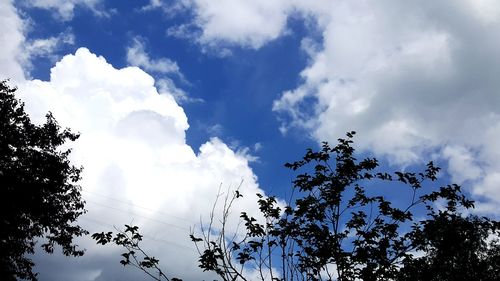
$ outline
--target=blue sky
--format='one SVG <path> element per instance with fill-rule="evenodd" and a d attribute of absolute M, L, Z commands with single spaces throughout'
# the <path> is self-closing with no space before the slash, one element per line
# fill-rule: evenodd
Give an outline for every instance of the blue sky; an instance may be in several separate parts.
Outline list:
<path fill-rule="evenodd" d="M 477 209 L 479 213 L 494 214 L 500 204 L 500 57 L 500 4 L 492 0 L 444 1 L 303 1 L 188 0 L 176 1 L 43 0 L 21 1 L 4 0 L 0 3 L 1 29 L 0 78 L 10 78 L 17 87 L 33 120 L 40 122 L 47 111 L 52 111 L 60 123 L 82 133 L 81 139 L 73 145 L 72 161 L 85 167 L 82 186 L 89 211 L 80 222 L 93 231 L 101 231 L 113 225 L 133 222 L 141 225 L 151 241 L 149 247 L 176 270 L 190 272 L 193 278 L 200 276 L 193 261 L 197 259 L 185 232 L 211 209 L 220 185 L 223 191 L 240 185 L 246 196 L 236 210 L 255 210 L 255 191 L 285 196 L 294 175 L 282 167 L 284 162 L 297 160 L 308 147 L 316 147 L 322 141 L 333 142 L 350 130 L 357 130 L 356 145 L 363 154 L 379 157 L 385 167 L 408 169 L 434 159 L 443 167 L 442 181 L 463 184 L 468 193 L 479 202 Z M 71 261 L 56 255 L 36 255 L 42 280 L 67 280 L 76 271 L 79 280 L 127 280 L 133 273 L 116 266 L 119 251 L 98 248 L 85 238 L 80 243 L 88 249 L 86 257 Z M 165 254 L 175 248 L 176 256 Z"/>
<path fill-rule="evenodd" d="M 189 119 L 190 129 L 186 131 L 186 142 L 195 149 L 211 137 L 219 137 L 235 149 L 248 147 L 254 150 L 248 151 L 260 159 L 251 165 L 260 179 L 260 183 L 266 186 L 283 184 L 282 177 L 273 176 L 280 168 L 282 175 L 288 174 L 281 164 L 300 157 L 305 148 L 313 146 L 317 143 L 302 132 L 291 132 L 291 137 L 280 133 L 277 115 L 272 109 L 273 101 L 279 98 L 283 91 L 296 87 L 300 82 L 299 72 L 307 65 L 307 56 L 300 48 L 301 40 L 306 34 L 307 30 L 302 21 L 291 19 L 289 25 L 290 33 L 256 50 L 235 45 L 231 49 L 232 55 L 223 57 L 216 50 L 205 52 L 188 40 L 166 35 L 166 28 L 189 20 L 186 15 L 188 11 L 167 17 L 161 10 L 139 11 L 148 1 L 136 1 L 135 6 L 121 1 L 110 1 L 102 4 L 117 16 L 97 17 L 88 9 L 75 9 L 71 22 L 62 22 L 54 17 L 52 10 L 19 7 L 27 12 L 35 27 L 28 34 L 34 38 L 46 38 L 70 31 L 75 37 L 75 42 L 56 51 L 61 55 L 74 52 L 83 45 L 96 54 L 104 57 L 109 63 L 118 68 L 129 66 L 126 46 L 132 45 L 134 40 L 140 40 L 150 57 L 157 58 L 167 57 L 179 65 L 182 78 L 177 75 L 166 75 L 175 82 L 176 86 L 187 94 L 192 101 L 180 101 Z M 50 69 L 54 63 L 50 58 L 42 57 L 31 61 L 34 65 L 31 77 L 39 79 L 49 79 Z M 147 72 L 155 77 L 163 77 L 154 72 Z M 256 144 L 260 147 L 258 153 L 254 152 Z"/>

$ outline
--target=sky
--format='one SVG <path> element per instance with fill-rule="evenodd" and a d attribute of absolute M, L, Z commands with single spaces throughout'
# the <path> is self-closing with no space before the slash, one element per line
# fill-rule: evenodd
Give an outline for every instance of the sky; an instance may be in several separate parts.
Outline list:
<path fill-rule="evenodd" d="M 431 159 L 443 167 L 440 181 L 459 183 L 475 201 L 477 213 L 495 216 L 500 204 L 500 5 L 496 0 L 433 1 L 291 0 L 184 0 L 174 1 L 152 0 L 121 1 L 117 0 L 0 0 L 0 79 L 10 78 L 34 122 L 43 122 L 46 112 L 51 111 L 62 126 L 81 133 L 80 140 L 70 144 L 73 164 L 84 167 L 81 184 L 88 212 L 78 222 L 91 232 L 106 231 L 126 223 L 139 225 L 145 237 L 145 247 L 162 261 L 166 271 L 190 281 L 209 278 L 196 268 L 197 252 L 188 237 L 190 230 L 201 221 L 206 221 L 218 194 L 223 197 L 239 187 L 244 196 L 234 208 L 234 225 L 241 210 L 257 215 L 255 193 L 273 194 L 285 199 L 289 193 L 294 174 L 284 168 L 283 163 L 300 159 L 307 147 L 317 148 L 322 141 L 334 143 L 348 131 L 357 130 L 356 147 L 361 154 L 378 157 L 384 167 L 402 169 L 421 167 Z M 147 278 L 137 271 L 119 266 L 119 248 L 97 246 L 87 236 L 77 241 L 87 252 L 79 259 L 37 253 L 34 257 L 41 280 L 139 280 Z"/>

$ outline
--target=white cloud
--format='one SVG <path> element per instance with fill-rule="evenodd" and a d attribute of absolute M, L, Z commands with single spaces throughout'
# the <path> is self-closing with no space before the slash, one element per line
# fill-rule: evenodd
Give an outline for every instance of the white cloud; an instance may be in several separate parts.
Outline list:
<path fill-rule="evenodd" d="M 204 101 L 203 99 L 190 97 L 185 91 L 177 87 L 172 79 L 168 78 L 158 78 L 160 79 L 156 79 L 156 83 L 155 84 L 158 89 L 158 91 L 160 94 L 164 93 L 168 93 L 173 96 L 176 102 L 180 104 L 191 103 L 203 103 Z"/>
<path fill-rule="evenodd" d="M 152 10 L 164 7 L 164 2 L 163 4 L 161 0 L 150 0 L 148 4 L 142 7 L 141 10 L 146 11 Z"/>
<path fill-rule="evenodd" d="M 333 141 L 347 131 L 357 130 L 360 147 L 386 157 L 398 165 L 427 160 L 430 154 L 436 152 L 449 163 L 447 169 L 455 181 L 475 184 L 471 192 L 489 202 L 478 207 L 485 212 L 496 211 L 500 198 L 500 82 L 497 76 L 500 71 L 499 5 L 494 1 L 474 1 L 404 2 L 389 0 L 375 3 L 366 1 L 215 1 L 194 0 L 181 2 L 183 8 L 189 7 L 194 15 L 193 21 L 170 31 L 176 35 L 190 38 L 205 46 L 234 45 L 257 48 L 287 33 L 287 19 L 296 12 L 305 19 L 314 21 L 322 34 L 321 43 L 305 37 L 302 44 L 311 61 L 302 72 L 303 84 L 283 94 L 273 107 L 283 117 L 282 132 L 299 127 L 308 131 L 318 140 Z M 196 271 L 195 254 L 178 255 L 193 246 L 185 238 L 187 228 L 198 221 L 198 215 L 208 211 L 220 183 L 235 186 L 244 178 L 244 189 L 249 193 L 260 191 L 244 153 L 236 153 L 216 137 L 203 145 L 198 153 L 186 144 L 187 117 L 175 101 L 171 80 L 156 81 L 159 91 L 154 86 L 154 79 L 137 68 L 116 69 L 84 48 L 75 54 L 67 56 L 54 67 L 50 81 L 29 81 L 21 86 L 30 113 L 39 120 L 50 109 L 62 124 L 82 132 L 82 138 L 75 144 L 74 159 L 85 166 L 83 185 L 90 209 L 85 223 L 94 229 L 102 229 L 102 223 L 130 223 L 131 213 L 135 223 L 145 225 L 146 235 L 163 243 L 149 245 L 169 267 L 184 272 Z M 8 28 L 1 35 L 0 74 L 24 80 L 20 50 L 24 41 L 23 26 L 10 1 L 0 4 L 0 23 Z M 90 276 L 104 279 L 111 274 L 115 260 L 104 250 L 89 245 L 89 255 L 80 260 Z M 143 44 L 134 42 L 131 62 L 149 71 L 176 71 L 168 59 L 152 59 L 145 53 Z M 35 1 L 39 7 L 57 9 L 63 19 L 71 19 L 75 5 L 93 6 L 98 1 L 67 1 Z M 164 2 L 151 1 L 145 10 L 165 7 Z M 253 198 L 246 198 L 240 209 L 252 209 Z M 181 244 L 173 256 L 168 250 L 175 244 Z"/>
<path fill-rule="evenodd" d="M 45 56 L 53 53 L 53 52 L 56 48 L 59 42 L 58 43 L 59 40 L 55 37 L 49 37 L 51 38 L 33 40 L 26 48 L 27 52 L 28 52 L 29 56 Z"/>
<path fill-rule="evenodd" d="M 151 0 L 149 4 L 142 9 L 147 10 L 162 8 L 168 15 L 172 15 L 172 11 L 189 10 L 194 16 L 193 20 L 189 23 L 169 28 L 166 34 L 193 40 L 207 48 L 219 51 L 223 49 L 223 55 L 227 55 L 229 50 L 223 46 L 227 45 L 231 46 L 236 45 L 256 49 L 286 33 L 288 16 L 293 12 L 293 1 L 279 0 L 272 1 L 258 0 L 220 0 L 216 1 L 202 0 L 186 0 L 172 4 L 168 4 L 163 1 Z"/>
<path fill-rule="evenodd" d="M 29 41 L 25 49 L 31 56 L 49 56 L 53 54 L 59 48 L 63 45 L 73 45 L 75 40 L 74 34 L 69 29 L 63 32 L 62 32 L 57 36 L 52 36 L 48 38 L 41 39 L 37 39 Z"/>
<path fill-rule="evenodd" d="M 500 162 L 489 154 L 500 150 L 499 134 L 500 120 L 500 82 L 496 77 L 500 70 L 500 39 L 496 35 L 500 27 L 500 13 L 495 12 L 499 6 L 495 3 L 488 1 L 457 2 L 453 1 L 403 3 L 399 1 L 368 2 L 364 1 L 338 1 L 333 9 L 329 10 L 330 16 L 325 16 L 323 12 L 315 12 L 323 35 L 322 48 L 305 48 L 310 56 L 310 63 L 301 73 L 304 83 L 297 88 L 286 92 L 274 103 L 274 110 L 282 114 L 283 122 L 282 131 L 299 127 L 311 132 L 316 139 L 333 141 L 347 131 L 358 130 L 360 147 L 388 157 L 395 163 L 406 164 L 424 160 L 436 149 L 441 151 L 441 157 L 449 160 L 448 170 L 456 181 L 471 180 L 474 193 L 483 195 L 488 200 L 500 200 L 499 179 L 494 175 L 500 171 Z M 310 104 L 311 98 L 317 104 Z"/>
<path fill-rule="evenodd" d="M 220 140 L 215 138 L 204 144 L 197 154 L 185 141 L 185 131 L 188 127 L 187 118 L 182 108 L 177 105 L 168 87 L 163 87 L 161 96 L 154 86 L 154 79 L 138 68 L 131 67 L 118 70 L 85 49 L 79 49 L 76 54 L 66 56 L 52 69 L 50 81 L 26 80 L 22 70 L 27 64 L 21 53 L 25 45 L 24 26 L 11 3 L 1 3 L 0 8 L 2 25 L 10 27 L 0 37 L 3 46 L 1 74 L 12 78 L 26 104 L 26 108 L 35 122 L 42 122 L 47 111 L 52 111 L 62 126 L 68 126 L 82 133 L 82 137 L 70 146 L 74 148 L 72 156 L 74 162 L 85 167 L 82 184 L 89 212 L 79 222 L 92 231 L 110 230 L 110 224 L 119 225 L 132 222 L 142 226 L 146 237 L 145 247 L 162 260 L 172 274 L 198 279 L 202 275 L 197 267 L 197 254 L 188 238 L 189 228 L 198 223 L 201 215 L 206 220 L 221 184 L 224 192 L 229 187 L 235 189 L 243 179 L 242 192 L 248 195 L 233 211 L 237 219 L 239 210 L 255 210 L 256 192 L 261 192 L 245 155 L 234 152 Z M 140 277 L 141 273 L 125 270 L 118 264 L 120 249 L 105 249 L 86 238 L 79 243 L 89 251 L 82 259 L 64 259 L 57 255 L 37 257 L 38 268 L 48 280 L 68 280 L 81 273 L 82 280 L 101 280 L 118 276 L 123 280 Z M 50 39 L 46 41 L 30 41 L 33 46 L 44 46 L 45 51 L 35 55 L 46 55 L 57 43 Z M 53 271 L 55 264 L 68 270 Z"/>
<path fill-rule="evenodd" d="M 445 0 L 438 3 L 403 3 L 396 1 L 385 1 L 374 3 L 363 1 L 215 1 L 193 0 L 181 2 L 195 15 L 191 22 L 168 29 L 167 34 L 196 41 L 206 48 L 218 48 L 230 53 L 228 46 L 235 45 L 254 48 L 259 48 L 287 33 L 287 21 L 292 16 L 299 16 L 322 33 L 322 42 L 315 42 L 306 37 L 303 41 L 303 49 L 310 57 L 310 64 L 301 73 L 304 83 L 295 89 L 285 92 L 274 104 L 274 110 L 281 113 L 282 125 L 280 129 L 284 134 L 291 128 L 299 127 L 307 130 L 318 140 L 333 140 L 350 130 L 360 130 L 361 146 L 389 158 L 393 163 L 406 164 L 423 160 L 435 149 L 440 149 L 442 157 L 450 161 L 448 170 L 457 181 L 477 179 L 478 174 L 485 175 L 500 169 L 500 165 L 485 153 L 500 149 L 485 136 L 500 122 L 500 86 L 494 73 L 498 73 L 500 41 L 496 35 L 499 27 L 500 7 L 496 1 L 487 0 L 458 2 Z M 170 7 L 165 1 L 151 1 L 149 8 Z M 474 165 L 470 167 L 459 161 L 470 157 Z M 490 199 L 498 198 L 500 194 L 488 192 Z M 472 168 L 466 172 L 459 169 Z"/>
<path fill-rule="evenodd" d="M 176 62 L 167 58 L 152 59 L 145 49 L 145 44 L 140 37 L 134 37 L 131 45 L 127 47 L 127 61 L 130 65 L 139 67 L 144 70 L 157 76 L 156 82 L 155 84 L 160 94 L 164 93 L 168 93 L 173 96 L 178 103 L 182 103 L 203 102 L 203 100 L 199 98 L 192 98 L 183 90 L 177 87 L 172 79 L 172 75 L 176 77 L 184 84 L 189 84 L 189 83 L 184 76 Z"/>
<path fill-rule="evenodd" d="M 328 0 L 307 1 L 303 0 L 276 0 L 272 1 L 258 0 L 186 0 L 173 2 L 157 0 L 150 0 L 149 4 L 143 7 L 142 12 L 157 9 L 163 10 L 165 15 L 171 17 L 182 11 L 187 11 L 193 16 L 192 21 L 167 28 L 167 35 L 191 40 L 201 45 L 203 51 L 215 52 L 218 56 L 227 56 L 231 54 L 230 47 L 236 46 L 257 49 L 274 40 L 290 32 L 287 25 L 290 17 L 299 16 L 313 25 L 317 23 L 322 24 L 329 19 L 329 12 L 338 4 Z"/>
<path fill-rule="evenodd" d="M 202 28 L 202 33 L 200 39 L 202 43 L 210 44 L 222 41 L 255 48 L 259 48 L 265 43 L 278 37 L 285 31 L 287 20 L 287 13 L 289 8 L 286 1 L 279 0 L 275 1 L 257 0 L 258 1 L 242 0 L 238 1 L 228 0 L 213 1 L 205 0 L 195 0 L 193 4 L 196 15 L 195 23 Z"/>
<path fill-rule="evenodd" d="M 5 1 L 0 4 L 0 26 L 4 27 L 4 31 L 0 35 L 0 40 L 2 48 L 2 52 L 0 52 L 0 79 L 11 79 L 14 84 L 24 81 L 27 77 L 32 67 L 31 60 L 36 57 L 48 57 L 53 60 L 57 59 L 54 53 L 64 45 L 70 45 L 74 44 L 74 36 L 70 29 L 63 32 L 56 36 L 46 38 L 32 39 L 26 39 L 25 35 L 26 31 L 30 28 L 28 24 L 20 18 L 12 1 Z"/>
<path fill-rule="evenodd" d="M 460 146 L 446 146 L 442 152 L 444 158 L 448 159 L 448 168 L 449 172 L 452 176 L 452 181 L 461 184 L 466 181 L 474 180 L 478 180 L 482 176 L 484 176 L 480 167 L 476 161 L 474 154 L 468 149 Z"/>
<path fill-rule="evenodd" d="M 186 10 L 189 5 L 189 0 L 166 1 L 162 0 L 150 0 L 148 4 L 141 7 L 139 11 L 144 12 L 146 12 L 159 9 L 168 17 L 174 17 L 176 14 Z"/>
<path fill-rule="evenodd" d="M 242 180 L 241 192 L 246 195 L 237 205 L 233 212 L 236 220 L 240 210 L 256 211 L 256 192 L 264 192 L 257 186 L 257 179 L 248 164 L 249 160 L 244 152 L 235 152 L 219 139 L 214 138 L 202 145 L 197 153 L 186 143 L 185 132 L 188 128 L 187 118 L 183 110 L 169 93 L 158 94 L 152 77 L 136 67 L 117 69 L 85 48 L 81 48 L 73 55 L 66 55 L 51 71 L 50 81 L 32 80 L 18 86 L 21 97 L 26 103 L 26 109 L 35 121 L 42 121 L 45 113 L 50 110 L 61 125 L 81 131 L 81 138 L 73 144 L 72 161 L 84 167 L 82 184 L 89 211 L 80 222 L 92 231 L 107 230 L 102 224 L 121 225 L 132 222 L 142 226 L 145 234 L 152 239 L 144 244 L 175 274 L 188 279 L 201 278 L 197 265 L 196 251 L 180 251 L 168 243 L 189 249 L 194 248 L 188 237 L 190 227 L 199 222 L 201 216 L 206 222 L 220 186 L 225 193 L 229 187 L 234 190 Z M 91 264 L 93 259 L 101 259 L 97 253 L 118 264 L 119 256 L 116 251 L 101 251 L 86 239 L 83 243 L 88 250 L 89 255 L 79 259 L 78 263 Z M 103 278 L 113 271 L 114 276 L 125 276 L 126 272 L 115 267 L 105 268 L 97 263 L 88 267 L 88 271 Z M 156 240 L 169 242 L 165 244 L 157 244 Z"/>
<path fill-rule="evenodd" d="M 100 8 L 99 7 L 102 1 L 100 0 L 32 0 L 28 1 L 24 1 L 27 6 L 45 9 L 51 10 L 55 11 L 58 18 L 64 21 L 67 21 L 72 19 L 74 15 L 74 11 L 76 7 L 84 7 L 91 10 L 95 15 L 100 16 L 108 16 L 108 13 Z"/>
<path fill-rule="evenodd" d="M 201 275 L 197 266 L 197 254 L 188 238 L 189 228 L 198 223 L 201 215 L 206 220 L 221 184 L 224 191 L 230 187 L 234 189 L 243 179 L 242 192 L 249 194 L 235 209 L 236 218 L 239 210 L 255 210 L 255 192 L 263 192 L 258 187 L 245 155 L 235 153 L 217 137 L 204 144 L 197 153 L 185 143 L 185 131 L 188 127 L 187 118 L 170 93 L 171 88 L 163 86 L 161 96 L 154 86 L 154 79 L 138 68 L 131 67 L 118 70 L 107 64 L 104 58 L 95 56 L 86 49 L 79 49 L 76 54 L 66 56 L 52 69 L 50 81 L 26 80 L 22 70 L 28 65 L 26 56 L 21 54 L 25 46 L 36 46 L 43 47 L 44 52 L 34 53 L 30 55 L 48 55 L 57 44 L 53 39 L 28 41 L 31 45 L 26 45 L 23 23 L 10 3 L 1 3 L 0 8 L 2 26 L 10 27 L 0 37 L 3 46 L 1 74 L 13 78 L 13 83 L 19 86 L 19 93 L 34 121 L 41 122 L 46 112 L 52 111 L 62 126 L 69 126 L 82 133 L 82 137 L 75 143 L 69 144 L 74 148 L 72 156 L 74 162 L 85 166 L 82 184 L 89 212 L 79 222 L 92 231 L 112 230 L 110 226 L 131 223 L 141 225 L 146 236 L 145 247 L 157 256 L 172 274 L 198 279 Z M 43 278 L 54 280 L 74 279 L 75 275 L 82 280 L 106 280 L 110 278 L 125 280 L 142 278 L 142 273 L 124 269 L 118 263 L 120 250 L 98 247 L 87 238 L 80 240 L 80 245 L 87 249 L 87 255 L 80 259 L 65 259 L 58 255 L 40 255 L 35 257 Z M 54 267 L 68 269 L 54 271 Z"/>
<path fill-rule="evenodd" d="M 12 0 L 0 2 L 0 26 L 2 26 L 2 32 L 0 32 L 0 42 L 3 50 L 0 53 L 0 80 L 10 78 L 14 82 L 20 81 L 24 80 L 24 73 L 21 64 L 23 59 L 21 49 L 25 39 L 23 32 L 24 32 L 24 25 L 16 10 L 13 5 Z"/>
<path fill-rule="evenodd" d="M 27 40 L 24 44 L 22 48 L 22 56 L 24 57 L 23 61 L 25 62 L 23 66 L 24 70 L 29 72 L 32 68 L 31 59 L 38 57 L 44 57 L 48 58 L 53 62 L 57 61 L 60 57 L 55 54 L 64 46 L 67 45 L 73 45 L 75 38 L 73 33 L 69 29 L 56 36 L 52 36 L 47 38 L 35 39 Z"/>
<path fill-rule="evenodd" d="M 177 63 L 167 58 L 151 59 L 145 51 L 144 43 L 142 42 L 140 38 L 136 37 L 133 41 L 132 45 L 127 48 L 127 62 L 133 66 L 137 66 L 149 72 L 156 72 L 164 74 L 174 74 L 182 76 L 178 67 Z"/>

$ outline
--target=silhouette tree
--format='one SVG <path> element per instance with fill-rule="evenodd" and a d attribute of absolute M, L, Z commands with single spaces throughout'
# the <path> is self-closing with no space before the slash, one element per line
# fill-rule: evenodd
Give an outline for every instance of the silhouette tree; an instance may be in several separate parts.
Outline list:
<path fill-rule="evenodd" d="M 499 223 L 483 217 L 471 216 L 463 217 L 447 209 L 430 214 L 431 218 L 421 223 L 423 228 L 414 232 L 412 237 L 415 248 L 426 254 L 417 258 L 405 260 L 401 269 L 398 273 L 398 280 L 411 281 L 430 281 L 451 280 L 458 281 L 479 280 L 483 281 L 500 280 L 500 245 L 498 238 Z"/>
<path fill-rule="evenodd" d="M 214 213 L 200 237 L 192 233 L 190 237 L 199 250 L 199 267 L 206 271 L 215 272 L 223 281 L 247 280 L 248 269 L 256 270 L 260 280 L 336 280 L 341 281 L 366 280 L 500 280 L 500 242 L 500 223 L 485 217 L 464 216 L 461 211 L 475 207 L 472 202 L 463 195 L 459 186 L 455 184 L 432 188 L 440 169 L 430 162 L 423 172 L 398 172 L 390 173 L 377 171 L 379 163 L 375 158 L 356 159 L 352 145 L 353 131 L 332 148 L 324 142 L 320 151 L 308 150 L 302 160 L 284 165 L 292 170 L 301 172 L 293 182 L 295 195 L 286 204 L 276 198 L 258 195 L 261 218 L 254 218 L 243 212 L 240 216 L 245 227 L 244 233 L 227 233 L 231 208 L 242 195 L 239 191 L 225 198 L 222 214 L 217 227 Z M 377 189 L 382 187 L 409 197 L 406 205 L 390 202 L 383 196 L 377 194 Z M 136 266 L 143 270 L 158 270 L 158 260 L 154 258 L 154 266 L 146 262 L 152 258 L 141 252 L 147 259 L 144 267 L 136 256 L 136 252 L 127 248 L 124 265 L 130 264 L 129 255 L 134 257 Z M 94 233 L 94 238 L 101 244 L 113 242 L 113 233 Z M 114 242 L 120 246 L 131 242 L 123 235 L 131 231 L 129 227 L 123 232 L 116 234 Z M 138 234 L 138 229 L 133 226 L 133 234 Z M 138 240 L 134 246 L 140 248 Z"/>
<path fill-rule="evenodd" d="M 46 116 L 46 123 L 39 125 L 33 124 L 24 110 L 24 104 L 15 97 L 16 88 L 10 88 L 6 81 L 1 81 L 0 87 L 0 205 L 3 209 L 0 213 L 0 280 L 16 280 L 16 278 L 36 280 L 36 274 L 33 270 L 34 262 L 27 256 L 34 253 L 37 240 L 43 241 L 42 248 L 49 253 L 53 253 L 55 245 L 61 245 L 63 254 L 73 256 L 80 256 L 84 253 L 73 244 L 73 238 L 88 233 L 74 222 L 85 211 L 80 192 L 81 188 L 77 184 L 80 178 L 81 169 L 71 165 L 68 156 L 71 150 L 61 150 L 61 146 L 67 141 L 74 141 L 79 137 L 68 129 L 62 130 L 50 112 Z"/>

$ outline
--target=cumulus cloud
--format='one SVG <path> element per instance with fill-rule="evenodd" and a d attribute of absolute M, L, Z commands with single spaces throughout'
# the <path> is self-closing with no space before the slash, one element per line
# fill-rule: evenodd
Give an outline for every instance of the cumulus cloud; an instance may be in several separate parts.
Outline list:
<path fill-rule="evenodd" d="M 215 1 L 193 0 L 182 2 L 193 13 L 193 20 L 183 25 L 169 28 L 168 34 L 193 40 L 204 46 L 225 46 L 225 52 L 231 53 L 227 46 L 235 45 L 257 49 L 287 33 L 287 20 L 293 16 L 300 17 L 322 34 L 320 42 L 304 36 L 302 47 L 310 59 L 308 66 L 301 72 L 303 83 L 296 88 L 284 92 L 274 103 L 273 108 L 282 122 L 280 129 L 285 134 L 289 129 L 305 128 L 317 141 L 327 140 L 334 141 L 348 130 L 360 131 L 360 146 L 388 159 L 394 164 L 405 165 L 428 159 L 438 149 L 439 158 L 449 161 L 448 171 L 453 179 L 474 186 L 472 192 L 489 200 L 500 201 L 499 183 L 495 175 L 500 169 L 496 156 L 500 150 L 497 140 L 500 120 L 500 83 L 495 75 L 500 72 L 500 41 L 496 35 L 500 27 L 500 6 L 494 1 L 488 0 L 456 2 L 452 1 L 405 3 L 390 0 L 375 3 L 363 1 L 266 1 Z M 153 1 L 159 6 L 166 6 L 165 1 Z"/>
<path fill-rule="evenodd" d="M 92 231 L 110 230 L 107 224 L 121 225 L 129 223 L 141 225 L 144 232 L 151 240 L 144 245 L 167 266 L 172 274 L 186 278 L 202 278 L 196 266 L 197 257 L 188 236 L 189 228 L 200 222 L 200 217 L 206 221 L 218 193 L 223 192 L 225 196 L 240 185 L 241 192 L 247 196 L 240 200 L 234 210 L 235 220 L 240 210 L 256 211 L 256 192 L 264 193 L 258 186 L 257 179 L 248 164 L 249 158 L 242 152 L 235 152 L 216 137 L 203 144 L 197 153 L 186 143 L 185 132 L 189 126 L 184 111 L 169 93 L 158 94 L 152 77 L 136 67 L 117 69 L 85 48 L 79 48 L 74 55 L 67 55 L 52 68 L 49 81 L 32 80 L 20 85 L 21 98 L 26 102 L 26 109 L 35 121 L 41 122 L 45 113 L 50 110 L 62 126 L 73 128 L 81 133 L 81 138 L 73 144 L 72 162 L 84 167 L 81 184 L 89 212 L 79 222 Z M 121 276 L 122 280 L 130 280 L 121 268 L 103 266 L 92 260 L 101 260 L 103 254 L 108 260 L 118 262 L 119 256 L 118 251 L 102 251 L 94 246 L 92 241 L 83 240 L 83 244 L 88 250 L 89 255 L 79 260 L 96 280 L 110 276 Z M 60 277 L 44 272 L 46 279 L 70 280 L 74 273 L 67 271 L 68 276 Z M 233 223 L 234 231 L 237 223 Z"/>
<path fill-rule="evenodd" d="M 493 157 L 500 148 L 497 141 L 500 118 L 500 83 L 496 76 L 500 71 L 500 41 L 496 35 L 500 27 L 500 7 L 496 1 L 484 0 L 403 3 L 391 0 L 374 3 L 363 1 L 214 1 L 193 0 L 181 2 L 193 15 L 193 21 L 168 29 L 168 34 L 193 40 L 205 47 L 222 48 L 226 54 L 232 51 L 226 47 L 235 45 L 257 49 L 287 33 L 287 21 L 291 16 L 301 17 L 312 28 L 317 28 L 322 35 L 320 42 L 306 36 L 301 43 L 304 51 L 310 58 L 309 64 L 301 73 L 303 83 L 296 88 L 283 92 L 272 108 L 277 112 L 282 123 L 280 130 L 284 133 L 291 129 L 306 129 L 317 141 L 327 140 L 334 141 L 346 131 L 355 130 L 360 131 L 360 146 L 388 158 L 392 163 L 405 165 L 427 159 L 437 149 L 441 158 L 449 161 L 448 171 L 455 180 L 474 185 L 473 193 L 486 196 L 488 200 L 500 201 L 500 189 L 493 187 L 499 183 L 494 175 L 500 168 L 497 158 Z M 151 1 L 149 8 L 167 7 L 166 1 Z"/>
<path fill-rule="evenodd" d="M 23 60 L 21 48 L 25 40 L 24 33 L 24 25 L 22 20 L 18 15 L 12 1 L 9 0 L 0 2 L 0 26 L 2 26 L 2 31 L 0 34 L 0 41 L 2 46 L 2 50 L 0 53 L 0 79 L 5 79 L 10 78 L 14 82 L 24 80 L 24 72 L 21 66 Z"/>
<path fill-rule="evenodd" d="M 99 7 L 102 1 L 100 0 L 32 0 L 30 1 L 23 1 L 27 6 L 50 10 L 54 11 L 58 19 L 65 21 L 71 20 L 74 15 L 74 11 L 76 7 L 83 7 L 91 10 L 95 15 L 100 16 L 108 16 L 108 13 L 100 8 Z"/>
<path fill-rule="evenodd" d="M 25 36 L 26 30 L 30 28 L 27 23 L 20 18 L 12 1 L 5 1 L 0 4 L 0 25 L 4 27 L 3 31 L 0 35 L 0 40 L 2 47 L 2 51 L 0 54 L 0 79 L 10 79 L 16 84 L 25 80 L 29 74 L 32 67 L 31 60 L 37 57 L 47 57 L 53 60 L 56 59 L 55 53 L 64 45 L 70 45 L 74 44 L 74 36 L 70 29 L 63 32 L 56 36 L 46 38 L 28 39 Z"/>
<path fill-rule="evenodd" d="M 43 122 L 46 111 L 52 111 L 62 126 L 71 128 L 83 134 L 78 141 L 69 145 L 73 148 L 72 160 L 75 164 L 84 166 L 82 185 L 88 211 L 78 222 L 92 232 L 113 230 L 113 225 L 120 226 L 126 223 L 140 225 L 145 236 L 145 248 L 160 259 L 168 272 L 185 278 L 200 279 L 202 274 L 197 267 L 197 253 L 188 237 L 191 227 L 200 223 L 200 217 L 205 222 L 219 191 L 224 197 L 241 184 L 241 192 L 246 195 L 234 209 L 235 221 L 240 210 L 256 211 L 254 194 L 262 191 L 257 184 L 257 179 L 249 166 L 247 155 L 234 151 L 218 138 L 210 139 L 196 151 L 186 144 L 185 133 L 189 126 L 184 112 L 174 99 L 171 87 L 156 88 L 154 79 L 136 66 L 116 69 L 104 60 L 83 47 L 74 54 L 65 56 L 51 69 L 50 81 L 28 80 L 22 69 L 29 65 L 22 53 L 27 41 L 32 45 L 47 46 L 39 56 L 50 53 L 53 40 L 42 41 L 26 40 L 24 26 L 11 2 L 1 2 L 0 7 L 0 20 L 3 26 L 9 27 L 0 36 L 0 43 L 4 48 L 0 58 L 2 62 L 0 72 L 2 76 L 12 78 L 12 82 L 20 88 L 18 92 L 26 105 L 26 109 L 35 122 Z M 43 280 L 108 280 L 117 278 L 121 280 L 137 280 L 144 276 L 139 272 L 122 268 L 118 262 L 121 249 L 96 246 L 95 242 L 86 237 L 79 240 L 80 246 L 87 249 L 87 253 L 82 259 L 66 259 L 59 255 L 41 255 L 34 256 Z M 220 210 L 220 205 L 216 210 L 216 215 Z"/>
<path fill-rule="evenodd" d="M 452 1 L 403 3 L 396 1 L 386 1 L 379 3 L 360 1 L 338 1 L 328 18 L 323 12 L 317 14 L 321 20 L 322 40 L 320 49 L 306 48 L 310 55 L 310 63 L 301 73 L 304 83 L 297 88 L 286 92 L 274 103 L 274 109 L 284 119 L 282 130 L 299 127 L 310 131 L 317 140 L 334 140 L 349 130 L 360 131 L 360 146 L 386 157 L 396 164 L 407 164 L 421 161 L 437 149 L 441 157 L 449 160 L 448 170 L 454 179 L 461 182 L 468 179 L 475 186 L 473 192 L 484 196 L 489 200 L 500 201 L 499 181 L 496 175 L 500 169 L 500 162 L 489 154 L 500 150 L 498 139 L 500 119 L 500 83 L 496 76 L 500 71 L 500 40 L 496 34 L 500 27 L 498 5 L 488 1 L 472 1 L 458 2 Z"/>

